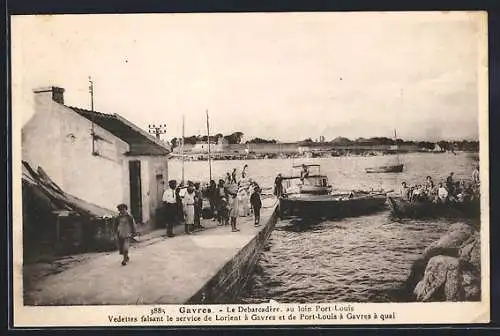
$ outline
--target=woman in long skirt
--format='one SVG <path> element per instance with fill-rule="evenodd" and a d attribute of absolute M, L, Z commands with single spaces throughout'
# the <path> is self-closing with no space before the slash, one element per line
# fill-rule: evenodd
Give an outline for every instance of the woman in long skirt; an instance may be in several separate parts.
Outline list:
<path fill-rule="evenodd" d="M 194 189 L 192 185 L 191 184 L 188 188 L 183 200 L 183 204 L 185 219 L 185 230 L 186 234 L 189 234 L 194 231 L 195 208 L 195 196 Z"/>

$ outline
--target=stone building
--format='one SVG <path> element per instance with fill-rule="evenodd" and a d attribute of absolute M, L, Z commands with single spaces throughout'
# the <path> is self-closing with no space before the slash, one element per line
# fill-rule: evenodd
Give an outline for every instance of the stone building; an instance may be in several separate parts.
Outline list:
<path fill-rule="evenodd" d="M 35 168 L 41 166 L 62 190 L 86 201 L 107 209 L 116 209 L 117 204 L 124 203 L 129 206 L 130 211 L 137 221 L 145 223 L 153 217 L 161 201 L 162 194 L 168 180 L 168 160 L 170 153 L 169 147 L 118 114 L 107 114 L 64 105 L 64 89 L 56 87 L 34 89 L 35 99 L 35 114 L 22 128 L 22 159 Z"/>

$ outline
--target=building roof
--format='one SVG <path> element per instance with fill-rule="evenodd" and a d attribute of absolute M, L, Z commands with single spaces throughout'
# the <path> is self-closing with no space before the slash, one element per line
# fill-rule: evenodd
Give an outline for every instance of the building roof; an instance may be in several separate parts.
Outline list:
<path fill-rule="evenodd" d="M 102 218 L 115 216 L 117 211 L 112 211 L 76 197 L 65 192 L 46 174 L 42 167 L 39 166 L 36 172 L 26 161 L 22 161 L 22 174 L 23 186 L 29 187 L 32 191 L 36 193 L 38 201 L 44 201 L 48 203 L 52 210 L 63 210 L 70 211 L 89 218 Z"/>
<path fill-rule="evenodd" d="M 87 119 L 92 121 L 96 124 L 114 135 L 129 144 L 130 150 L 125 155 L 138 156 L 144 155 L 149 156 L 161 156 L 168 155 L 170 151 L 165 144 L 151 136 L 129 121 L 117 114 L 108 114 L 92 111 L 70 106 L 66 106 Z"/>

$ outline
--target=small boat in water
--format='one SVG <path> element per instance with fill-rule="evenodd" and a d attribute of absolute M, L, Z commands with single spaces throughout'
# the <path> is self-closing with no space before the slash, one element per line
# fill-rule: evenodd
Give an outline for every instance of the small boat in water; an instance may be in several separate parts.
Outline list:
<path fill-rule="evenodd" d="M 404 165 L 402 164 L 396 164 L 398 165 L 380 166 L 381 167 L 366 168 L 366 173 L 401 173 L 403 170 Z"/>
<path fill-rule="evenodd" d="M 393 165 L 388 165 L 384 166 L 374 167 L 367 168 L 365 169 L 366 173 L 399 173 L 403 172 L 404 164 L 399 162 L 400 161 L 398 153 L 399 150 L 397 144 L 397 139 L 396 130 L 394 130 L 395 141 L 396 145 L 395 144 L 394 148 L 396 151 L 396 156 L 397 164 Z"/>
<path fill-rule="evenodd" d="M 308 175 L 309 168 L 317 167 L 319 171 L 319 165 L 300 165 L 293 168 L 304 168 L 300 176 L 287 176 L 281 178 L 287 184 L 284 189 L 284 193 L 279 199 L 279 207 L 281 217 L 309 217 L 334 218 L 355 216 L 375 212 L 385 208 L 387 192 L 382 190 L 376 191 L 355 191 L 333 192 L 332 186 L 328 183 L 328 177 L 319 173 Z M 292 186 L 291 181 L 300 181 L 297 185 Z"/>
<path fill-rule="evenodd" d="M 471 201 L 439 203 L 435 203 L 428 201 L 410 201 L 397 197 L 388 196 L 387 199 L 392 215 L 399 218 L 418 218 L 447 217 L 458 218 L 456 217 L 472 218 L 480 216 L 480 200 L 476 199 Z"/>

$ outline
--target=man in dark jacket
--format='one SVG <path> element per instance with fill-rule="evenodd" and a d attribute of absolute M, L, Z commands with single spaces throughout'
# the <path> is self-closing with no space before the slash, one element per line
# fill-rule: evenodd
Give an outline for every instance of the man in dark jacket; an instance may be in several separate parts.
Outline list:
<path fill-rule="evenodd" d="M 128 213 L 127 209 L 127 205 L 123 204 L 118 204 L 117 208 L 119 212 L 118 216 L 114 218 L 114 226 L 117 237 L 119 253 L 123 256 L 122 265 L 124 266 L 128 263 L 130 259 L 128 254 L 129 250 L 129 239 L 137 235 L 137 233 L 134 218 Z"/>
<path fill-rule="evenodd" d="M 201 225 L 201 219 L 203 207 L 203 197 L 202 192 L 200 189 L 200 184 L 201 183 L 198 182 L 194 183 L 195 191 L 195 202 L 194 211 L 195 209 L 194 225 L 196 230 L 201 230 L 205 228 L 205 227 Z"/>
<path fill-rule="evenodd" d="M 262 204 L 260 194 L 260 188 L 257 186 L 255 186 L 251 195 L 250 200 L 254 213 L 255 222 L 255 226 L 259 226 L 260 224 L 260 210 L 262 206 Z"/>

